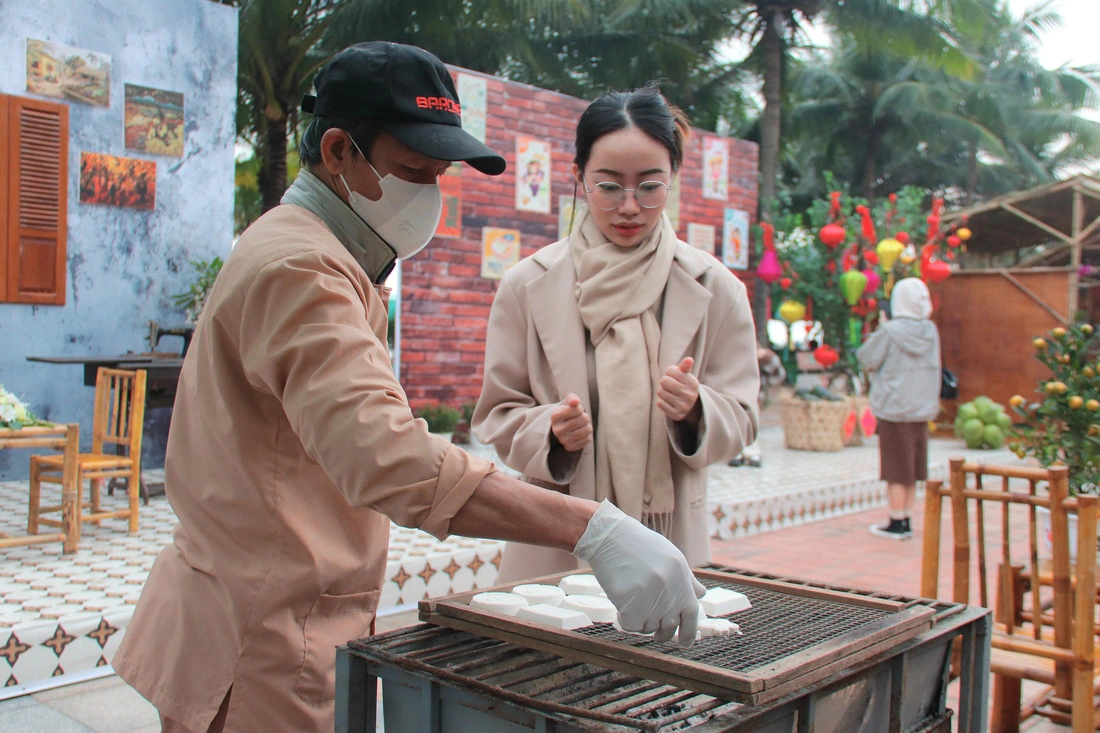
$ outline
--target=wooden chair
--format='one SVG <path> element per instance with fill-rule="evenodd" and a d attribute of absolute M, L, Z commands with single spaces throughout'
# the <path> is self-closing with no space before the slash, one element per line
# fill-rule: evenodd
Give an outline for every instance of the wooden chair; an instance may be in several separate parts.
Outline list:
<path fill-rule="evenodd" d="M 129 518 L 129 532 L 137 531 L 140 482 L 140 463 L 145 401 L 146 374 L 144 370 L 130 371 L 100 367 L 97 373 L 93 426 L 93 440 L 91 452 L 78 454 L 77 473 L 76 530 L 78 534 L 81 521 L 98 524 L 107 518 Z M 28 532 L 35 535 L 39 525 L 61 526 L 61 520 L 44 518 L 40 515 L 62 511 L 60 506 L 40 506 L 41 483 L 62 484 L 62 457 L 50 455 L 33 455 L 30 460 L 30 488 Z M 129 505 L 127 509 L 104 511 L 101 507 L 101 494 L 103 479 L 126 477 Z M 90 479 L 90 502 L 83 501 L 83 481 Z M 107 446 L 113 446 L 117 452 L 107 453 Z M 123 456 L 118 448 L 125 448 Z"/>
<path fill-rule="evenodd" d="M 1073 733 L 1085 733 L 1096 729 L 1094 700 L 1097 512 L 1098 499 L 1094 496 L 1068 497 L 1068 471 L 1064 468 L 1048 469 L 985 465 L 950 459 L 950 486 L 930 480 L 925 494 L 925 524 L 922 570 L 922 596 L 937 597 L 942 510 L 943 500 L 951 501 L 954 551 L 953 601 L 973 603 L 971 581 L 976 576 L 978 605 L 995 609 L 990 670 L 994 675 L 991 729 L 994 733 L 1018 732 L 1020 723 L 1036 714 L 1072 727 Z M 1050 510 L 1052 544 L 1048 587 L 1039 582 L 1039 532 L 1036 519 L 1039 506 Z M 1077 515 L 1076 564 L 1070 562 L 1069 514 Z M 1024 678 L 1044 685 L 1026 701 L 1022 699 L 1021 685 Z M 999 527 L 986 527 L 986 513 L 1000 507 Z M 999 535 L 999 547 L 987 548 L 987 534 Z M 976 534 L 976 558 L 971 551 L 971 533 Z M 991 605 L 990 583 L 995 593 Z"/>

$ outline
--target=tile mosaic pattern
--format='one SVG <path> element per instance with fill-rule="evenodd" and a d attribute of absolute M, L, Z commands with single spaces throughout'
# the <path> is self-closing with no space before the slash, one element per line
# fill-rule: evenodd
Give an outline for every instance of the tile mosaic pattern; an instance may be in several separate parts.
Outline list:
<path fill-rule="evenodd" d="M 154 558 L 169 541 L 176 519 L 163 495 L 140 507 L 140 531 L 132 536 L 125 531 L 125 520 L 106 520 L 100 527 L 85 525 L 78 554 L 63 556 L 60 543 L 0 550 L 0 687 L 26 684 L 109 664 L 120 642 Z M 863 510 L 885 503 L 885 487 L 878 479 L 877 445 L 873 437 L 862 445 L 831 453 L 786 450 L 779 425 L 761 429 L 762 468 L 713 466 L 709 473 L 710 536 L 728 540 Z M 380 604 L 381 609 L 412 605 L 423 599 L 495 585 L 503 542 L 456 537 L 440 541 L 420 531 L 392 526 L 386 574 Z M 935 438 L 929 445 L 930 476 L 943 479 L 948 457 L 960 454 L 987 462 L 1018 463 L 1007 451 L 967 451 L 961 441 Z M 0 482 L 0 531 L 17 533 L 25 530 L 27 482 Z M 469 451 L 495 461 L 494 450 L 475 443 Z M 161 471 L 146 472 L 147 481 L 163 480 Z M 126 499 L 118 493 L 104 502 L 122 504 Z"/>
<path fill-rule="evenodd" d="M 781 426 L 769 426 L 761 429 L 757 444 L 762 448 L 762 467 L 733 467 L 719 465 L 711 466 L 708 485 L 709 530 L 711 538 L 728 540 L 866 510 L 886 504 L 886 486 L 880 479 L 877 437 L 864 438 L 861 445 L 833 452 L 818 452 L 785 449 Z M 929 478 L 947 480 L 948 458 L 960 455 L 980 462 L 1015 465 L 1022 462 L 1007 450 L 969 450 L 963 441 L 952 438 L 938 437 L 929 441 L 928 456 Z"/>
<path fill-rule="evenodd" d="M 126 520 L 105 520 L 101 526 L 85 525 L 77 554 L 63 556 L 61 542 L 0 550 L 0 688 L 24 685 L 109 664 L 122 638 L 147 575 L 157 554 L 170 540 L 176 518 L 164 496 L 156 496 L 140 508 L 140 529 L 134 536 L 126 532 Z M 495 585 L 503 542 L 454 537 L 442 542 L 425 533 L 392 525 L 387 568 L 379 609 L 416 603 L 423 599 Z M 25 482 L 0 482 L 0 531 L 16 534 L 25 532 L 28 487 Z M 125 496 L 103 496 L 106 508 L 125 505 Z M 163 481 L 162 471 L 145 472 L 146 481 Z"/>

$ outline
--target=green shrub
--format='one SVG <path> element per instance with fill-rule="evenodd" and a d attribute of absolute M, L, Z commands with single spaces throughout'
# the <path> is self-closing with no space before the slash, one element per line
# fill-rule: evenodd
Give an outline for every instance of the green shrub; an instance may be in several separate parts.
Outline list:
<path fill-rule="evenodd" d="M 442 404 L 436 405 L 426 405 L 416 410 L 414 414 L 428 423 L 429 431 L 433 433 L 446 433 L 453 432 L 462 414 L 458 409 Z"/>
<path fill-rule="evenodd" d="M 1021 457 L 1033 455 L 1043 467 L 1068 466 L 1070 493 L 1097 494 L 1100 481 L 1100 365 L 1090 354 L 1090 346 L 1096 333 L 1091 324 L 1078 324 L 1066 328 L 1060 327 L 1051 330 L 1047 337 L 1034 338 L 1035 357 L 1052 372 L 1048 380 L 1040 381 L 1032 397 L 1013 396 L 1010 403 L 1018 418 L 1009 446 Z"/>

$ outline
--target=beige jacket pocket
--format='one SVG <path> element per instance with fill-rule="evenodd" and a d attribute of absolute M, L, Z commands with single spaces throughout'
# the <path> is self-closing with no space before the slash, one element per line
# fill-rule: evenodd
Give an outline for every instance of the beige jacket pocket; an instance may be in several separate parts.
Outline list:
<path fill-rule="evenodd" d="M 335 651 L 337 646 L 369 635 L 371 626 L 379 601 L 381 591 L 369 591 L 347 595 L 320 595 L 308 613 L 303 626 L 303 659 L 296 685 L 296 692 L 304 702 L 323 702 L 335 700 Z"/>

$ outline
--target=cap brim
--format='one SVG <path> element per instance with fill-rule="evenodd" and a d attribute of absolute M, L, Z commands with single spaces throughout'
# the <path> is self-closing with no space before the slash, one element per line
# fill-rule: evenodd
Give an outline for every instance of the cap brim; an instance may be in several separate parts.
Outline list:
<path fill-rule="evenodd" d="M 380 126 L 407 146 L 426 156 L 440 160 L 466 162 L 479 171 L 488 175 L 500 175 L 506 170 L 506 162 L 503 157 L 459 127 L 450 125 L 422 122 L 400 122 L 380 121 Z"/>

